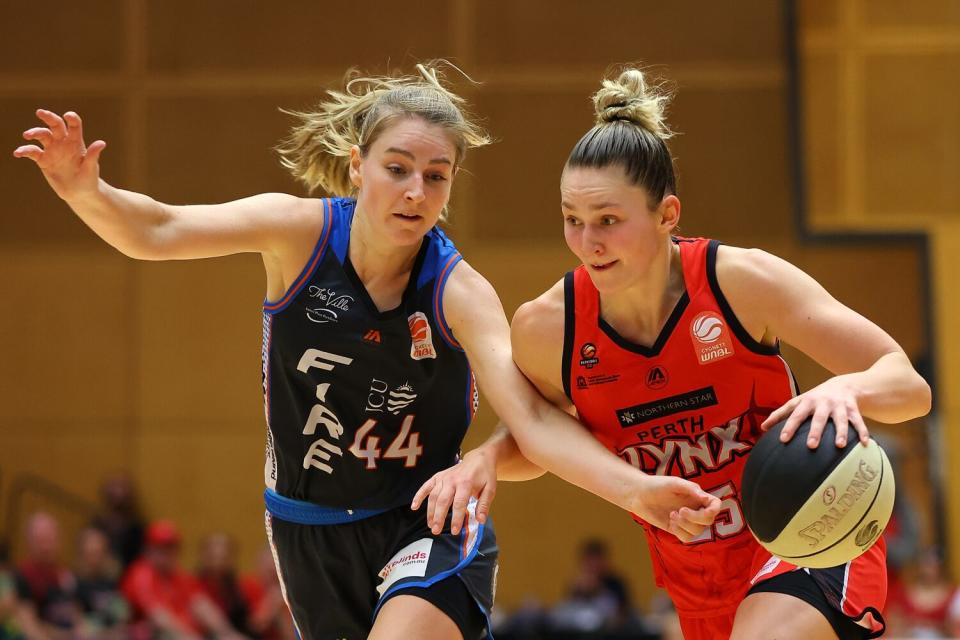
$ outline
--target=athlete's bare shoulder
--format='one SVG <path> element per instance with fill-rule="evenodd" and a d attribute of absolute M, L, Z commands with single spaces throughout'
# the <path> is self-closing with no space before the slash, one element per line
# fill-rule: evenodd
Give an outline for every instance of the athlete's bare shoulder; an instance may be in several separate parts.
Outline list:
<path fill-rule="evenodd" d="M 814 279 L 787 261 L 761 249 L 733 247 L 721 245 L 718 249 L 716 264 L 717 281 L 735 315 L 752 336 L 759 341 L 770 344 L 776 339 L 770 327 L 774 320 L 796 311 L 798 299 L 811 301 L 820 294 L 827 294 Z"/>
<path fill-rule="evenodd" d="M 562 349 L 565 313 L 564 298 L 564 281 L 560 280 L 548 290 L 536 298 L 523 304 L 517 310 L 512 321 L 514 340 L 521 340 L 538 351 L 545 345 L 549 345 L 559 342 Z"/>
<path fill-rule="evenodd" d="M 564 280 L 560 280 L 542 295 L 520 306 L 513 317 L 511 333 L 514 361 L 545 397 L 559 406 L 568 403 L 563 392 L 562 373 L 562 364 L 565 322 Z"/>

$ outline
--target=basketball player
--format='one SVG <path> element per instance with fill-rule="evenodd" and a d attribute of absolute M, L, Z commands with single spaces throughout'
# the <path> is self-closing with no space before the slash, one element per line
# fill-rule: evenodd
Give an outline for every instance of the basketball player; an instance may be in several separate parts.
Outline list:
<path fill-rule="evenodd" d="M 889 424 L 923 416 L 930 409 L 930 390 L 896 342 L 880 328 L 832 298 L 817 282 L 792 265 L 760 250 L 723 246 L 713 240 L 674 237 L 681 213 L 663 113 L 669 96 L 648 86 L 640 70 L 627 68 L 618 78 L 605 80 L 594 98 L 598 122 L 574 146 L 561 177 L 561 205 L 566 243 L 583 264 L 515 314 L 512 332 L 515 361 L 543 395 L 560 408 L 572 410 L 599 441 L 643 472 L 692 479 L 723 502 L 714 522 L 683 508 L 671 514 L 671 521 L 692 535 L 686 541 L 664 533 L 636 514 L 647 535 L 658 584 L 665 587 L 676 605 L 687 640 L 861 638 L 881 634 L 886 585 L 883 540 L 849 565 L 823 570 L 799 570 L 772 557 L 757 544 L 746 527 L 739 507 L 739 482 L 746 457 L 764 430 L 786 418 L 785 441 L 805 418 L 814 416 L 807 446 L 817 447 L 827 418 L 837 423 L 836 445 L 843 445 L 848 437 L 869 438 L 862 415 Z M 778 346 L 780 339 L 791 343 L 836 375 L 800 396 Z M 533 430 L 512 429 L 523 451 L 538 435 Z"/>
<path fill-rule="evenodd" d="M 515 444 L 503 430 L 463 461 L 472 478 L 487 488 L 473 504 L 458 490 L 452 519 L 408 507 L 420 485 L 454 463 L 477 404 L 474 374 L 499 415 L 506 421 L 534 425 L 549 437 L 527 454 L 536 465 L 560 468 L 569 480 L 686 539 L 697 534 L 670 521 L 669 514 L 684 505 L 710 520 L 720 501 L 684 479 L 649 477 L 605 450 L 570 417 L 544 401 L 512 363 L 508 324 L 496 294 L 437 227 L 467 148 L 485 145 L 489 138 L 460 109 L 463 100 L 445 88 L 435 68 L 419 66 L 415 77 L 353 78 L 343 91 L 331 91 L 314 112 L 296 114 L 300 121 L 280 150 L 284 165 L 311 188 L 342 196 L 320 199 L 266 193 L 221 205 L 171 206 L 100 181 L 98 159 L 106 144 L 99 140 L 85 147 L 79 115 L 37 111 L 45 126 L 27 130 L 24 137 L 42 144 L 20 146 L 14 155 L 34 160 L 55 192 L 104 240 L 130 257 L 149 260 L 190 259 L 246 252 L 261 253 L 268 282 L 263 314 L 263 383 L 267 424 L 266 523 L 282 584 L 301 637 L 320 640 L 373 638 L 476 639 L 486 635 L 496 572 L 497 546 L 487 514 L 498 467 L 505 477 L 530 477 L 540 470 L 519 456 Z"/>

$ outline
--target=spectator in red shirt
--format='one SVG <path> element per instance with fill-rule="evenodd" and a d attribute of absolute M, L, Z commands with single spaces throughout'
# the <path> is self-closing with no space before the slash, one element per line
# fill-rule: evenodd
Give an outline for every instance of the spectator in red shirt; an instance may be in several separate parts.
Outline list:
<path fill-rule="evenodd" d="M 152 637 L 157 634 L 185 640 L 200 640 L 206 633 L 225 640 L 243 638 L 231 628 L 226 618 L 201 589 L 195 578 L 178 567 L 178 560 L 181 538 L 175 525 L 168 521 L 156 521 L 147 528 L 145 556 L 131 565 L 123 581 L 122 590 L 132 606 L 135 616 L 141 620 L 132 636 Z"/>

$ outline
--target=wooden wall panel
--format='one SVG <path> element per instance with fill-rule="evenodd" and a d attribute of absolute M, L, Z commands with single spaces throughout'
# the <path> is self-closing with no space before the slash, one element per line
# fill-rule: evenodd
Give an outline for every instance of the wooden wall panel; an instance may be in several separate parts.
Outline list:
<path fill-rule="evenodd" d="M 68 0 L 52 0 L 41 7 L 34 3 L 13 1 L 0 3 L 0 24 L 4 25 L 4 36 L 0 40 L 0 72 L 27 72 L 60 73 L 66 71 L 92 72 L 122 69 L 124 57 L 124 14 L 125 0 L 101 0 L 93 11 L 89 5 Z"/>
<path fill-rule="evenodd" d="M 236 94 L 212 97 L 183 96 L 157 97 L 148 102 L 146 112 L 145 156 L 148 191 L 158 199 L 173 203 L 208 203 L 223 202 L 263 192 L 279 191 L 305 195 L 305 189 L 293 180 L 281 166 L 273 147 L 287 132 L 293 121 L 278 110 L 281 105 L 296 109 L 307 107 L 320 96 L 312 97 L 281 94 L 255 98 L 240 92 Z"/>
<path fill-rule="evenodd" d="M 872 214 L 912 218 L 918 226 L 923 224 L 925 216 L 960 217 L 960 143 L 960 93 L 959 89 L 960 51 L 949 54 L 910 56 L 887 55 L 870 57 L 865 64 L 864 128 L 866 164 L 865 168 L 866 208 Z"/>
<path fill-rule="evenodd" d="M 899 29 L 915 27 L 960 27 L 960 3 L 955 0 L 925 0 L 919 4 L 904 3 L 897 0 L 871 0 L 863 3 L 863 10 L 864 22 L 871 26 Z"/>
<path fill-rule="evenodd" d="M 0 271 L 4 278 L 3 298 L 10 306 L 0 317 L 0 334 L 4 356 L 0 361 L 0 403 L 3 407 L 2 428 L 33 430 L 29 424 L 44 423 L 43 433 L 52 439 L 77 432 L 104 433 L 130 414 L 128 377 L 130 364 L 127 355 L 134 346 L 130 324 L 131 310 L 126 296 L 130 284 L 126 262 L 112 253 L 59 252 L 7 249 L 0 253 Z"/>
<path fill-rule="evenodd" d="M 816 53 L 808 55 L 803 61 L 802 72 L 805 95 L 802 118 L 803 134 L 804 171 L 808 187 L 806 191 L 809 221 L 814 224 L 828 225 L 836 220 L 836 216 L 843 206 L 841 199 L 841 165 L 843 158 L 840 147 L 836 142 L 841 136 L 841 113 L 838 75 L 840 71 L 836 55 Z M 829 3 L 817 3 L 821 6 Z"/>
<path fill-rule="evenodd" d="M 139 318 L 141 403 L 137 412 L 146 420 L 161 419 L 181 423 L 176 432 L 189 435 L 198 429 L 205 434 L 216 432 L 228 437 L 236 432 L 236 425 L 262 418 L 261 362 L 260 358 L 262 329 L 261 308 L 265 286 L 262 263 L 258 255 L 245 255 L 214 260 L 144 264 L 139 272 Z"/>
<path fill-rule="evenodd" d="M 127 178 L 126 164 L 130 150 L 122 124 L 122 104 L 118 98 L 88 95 L 59 96 L 53 86 L 28 96 L 3 97 L 0 112 L 0 125 L 5 133 L 5 144 L 0 162 L 0 185 L 3 189 L 5 215 L 0 216 L 0 246 L 39 247 L 46 245 L 68 245 L 74 248 L 100 248 L 102 243 L 50 189 L 32 161 L 12 158 L 12 150 L 27 142 L 20 136 L 24 130 L 45 125 L 35 115 L 36 108 L 41 107 L 60 112 L 74 110 L 79 113 L 89 134 L 88 143 L 100 137 L 109 144 L 102 157 L 102 174 L 122 184 Z"/>
<path fill-rule="evenodd" d="M 341 3 L 333 10 L 327 3 L 299 0 L 276 3 L 252 0 L 242 1 L 220 0 L 197 3 L 189 0 L 148 2 L 148 67 L 152 70 L 173 73 L 199 71 L 282 72 L 291 73 L 309 71 L 319 68 L 378 67 L 383 70 L 387 63 L 409 65 L 410 60 L 450 56 L 453 48 L 449 26 L 452 3 L 417 0 L 400 6 L 383 0 L 359 3 Z"/>
<path fill-rule="evenodd" d="M 470 170 L 482 179 L 473 191 L 474 201 L 464 206 L 477 216 L 474 231 L 478 241 L 497 242 L 514 239 L 557 238 L 561 230 L 559 179 L 565 160 L 576 141 L 593 123 L 593 110 L 587 98 L 591 85 L 551 90 L 539 89 L 523 91 L 484 91 L 476 97 L 477 111 L 488 119 L 491 132 L 499 139 L 491 148 L 477 150 L 468 159 Z M 598 79 L 602 70 L 597 69 Z"/>
<path fill-rule="evenodd" d="M 576 67 L 638 61 L 654 64 L 705 62 L 712 64 L 729 61 L 766 63 L 780 55 L 782 29 L 777 28 L 780 17 L 778 4 L 758 0 L 740 3 L 735 6 L 689 0 L 667 4 L 650 1 L 616 0 L 600 6 L 575 0 L 536 0 L 521 2 L 496 0 L 477 3 L 476 22 L 477 41 L 481 44 L 475 57 L 483 65 L 568 65 Z M 676 22 L 683 15 L 683 27 Z"/>
<path fill-rule="evenodd" d="M 680 197 L 682 208 L 680 233 L 693 236 L 710 236 L 725 239 L 733 235 L 747 235 L 753 237 L 782 237 L 791 231 L 789 181 L 787 160 L 785 104 L 781 88 L 760 90 L 732 88 L 724 91 L 681 90 L 672 113 L 671 122 L 681 134 L 671 140 L 671 147 L 677 162 Z"/>

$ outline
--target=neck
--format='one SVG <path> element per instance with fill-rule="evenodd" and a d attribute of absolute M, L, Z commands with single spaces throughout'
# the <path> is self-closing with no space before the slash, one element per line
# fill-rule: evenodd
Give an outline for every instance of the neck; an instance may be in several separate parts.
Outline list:
<path fill-rule="evenodd" d="M 601 314 L 605 321 L 621 335 L 639 344 L 650 345 L 655 341 L 685 289 L 679 246 L 669 239 L 665 250 L 656 256 L 646 274 L 621 291 L 600 294 Z"/>
<path fill-rule="evenodd" d="M 408 246 L 398 246 L 389 242 L 389 240 L 372 228 L 365 216 L 357 209 L 350 232 L 349 254 L 350 260 L 357 274 L 365 284 L 371 280 L 386 281 L 406 275 L 411 271 L 420 248 L 420 243 Z"/>

